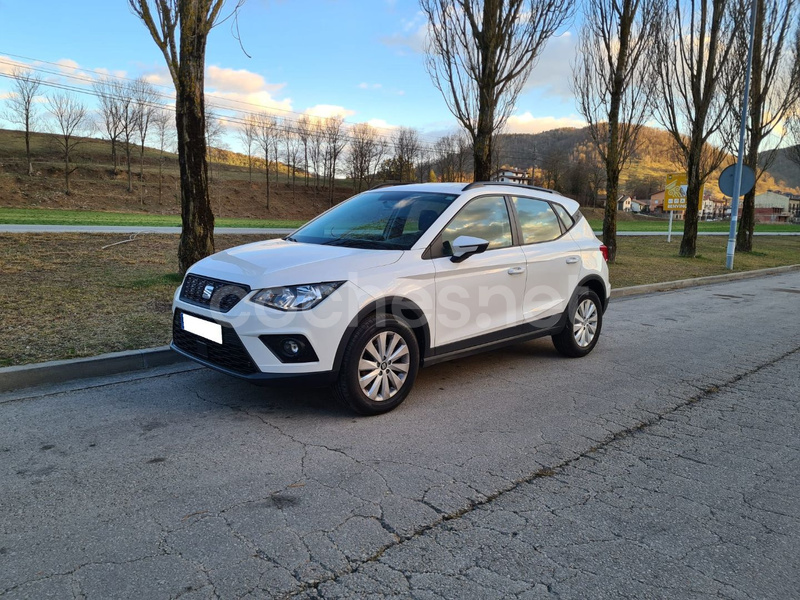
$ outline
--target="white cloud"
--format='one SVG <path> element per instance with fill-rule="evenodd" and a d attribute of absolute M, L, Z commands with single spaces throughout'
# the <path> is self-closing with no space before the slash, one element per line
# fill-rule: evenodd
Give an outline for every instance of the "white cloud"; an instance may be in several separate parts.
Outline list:
<path fill-rule="evenodd" d="M 579 128 L 586 126 L 585 121 L 579 117 L 573 115 L 566 117 L 554 117 L 550 116 L 540 117 L 534 117 L 529 111 L 519 115 L 513 115 L 509 118 L 504 132 L 511 133 L 538 133 L 549 130 L 568 127 Z"/>
<path fill-rule="evenodd" d="M 10 75 L 15 69 L 26 70 L 30 69 L 31 65 L 17 61 L 7 56 L 0 55 L 0 74 L 6 75 Z"/>
<path fill-rule="evenodd" d="M 367 121 L 368 124 L 373 127 L 380 130 L 395 130 L 398 126 L 389 123 L 383 119 L 379 119 L 375 118 L 377 119 L 372 119 Z"/>
<path fill-rule="evenodd" d="M 206 88 L 208 101 L 216 107 L 226 109 L 251 112 L 260 110 L 271 112 L 292 111 L 292 102 L 290 98 L 278 99 L 274 96 L 287 85 L 283 83 L 274 84 L 268 83 L 262 75 L 243 69 L 232 69 L 212 65 L 207 68 L 206 77 Z"/>
<path fill-rule="evenodd" d="M 566 100 L 574 98 L 570 85 L 571 77 L 571 66 L 576 54 L 577 36 L 568 31 L 559 36 L 551 38 L 545 47 L 527 81 L 524 90 L 528 91 L 533 89 L 540 90 L 544 96 L 555 97 Z"/>
<path fill-rule="evenodd" d="M 60 71 L 65 74 L 70 75 L 76 74 L 76 72 L 80 67 L 79 63 L 71 59 L 63 58 L 56 61 L 56 65 L 57 64 Z"/>
<path fill-rule="evenodd" d="M 336 116 L 340 116 L 344 118 L 354 115 L 355 111 L 337 105 L 319 104 L 308 108 L 303 113 L 312 117 L 316 117 L 322 119 Z"/>
<path fill-rule="evenodd" d="M 382 84 L 378 83 L 371 83 L 363 82 L 356 86 L 360 89 L 367 90 L 375 90 L 380 89 L 382 88 Z"/>

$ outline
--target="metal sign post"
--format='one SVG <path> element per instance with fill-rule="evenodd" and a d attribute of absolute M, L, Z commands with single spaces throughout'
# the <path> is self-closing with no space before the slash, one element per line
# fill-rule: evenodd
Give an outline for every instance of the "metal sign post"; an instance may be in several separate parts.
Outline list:
<path fill-rule="evenodd" d="M 673 219 L 674 211 L 670 209 L 669 214 L 670 214 L 669 219 L 669 226 L 668 231 L 667 242 L 670 243 L 671 241 L 672 232 L 673 226 Z"/>
<path fill-rule="evenodd" d="M 750 32 L 742 107 L 740 127 L 739 147 L 734 178 L 734 185 L 732 193 L 731 221 L 726 258 L 726 268 L 732 271 L 734 264 L 734 259 L 738 217 L 738 209 L 741 186 L 743 157 L 746 129 L 746 123 L 749 104 L 749 95 L 752 61 L 754 32 L 756 22 L 757 0 L 751 0 Z"/>

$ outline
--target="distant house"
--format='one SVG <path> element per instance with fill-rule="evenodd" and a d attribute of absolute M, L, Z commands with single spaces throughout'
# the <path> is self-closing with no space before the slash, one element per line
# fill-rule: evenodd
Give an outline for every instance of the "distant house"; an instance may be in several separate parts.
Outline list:
<path fill-rule="evenodd" d="M 789 221 L 792 216 L 790 209 L 790 197 L 786 195 L 772 191 L 770 191 L 756 195 L 754 200 L 755 208 L 755 222 L 760 223 L 768 223 L 785 222 Z M 740 203 L 739 210 L 741 216 L 742 206 Z"/>
<path fill-rule="evenodd" d="M 789 211 L 795 221 L 800 221 L 800 196 L 793 195 L 789 197 Z"/>
<path fill-rule="evenodd" d="M 631 213 L 641 213 L 649 206 L 649 202 L 645 200 L 631 199 L 630 207 Z"/>
<path fill-rule="evenodd" d="M 493 181 L 520 184 L 530 184 L 530 177 L 526 171 L 508 167 L 504 167 L 492 173 L 491 180 Z"/>
<path fill-rule="evenodd" d="M 624 212 L 631 212 L 631 207 L 632 197 L 625 195 L 623 195 L 618 198 L 617 203 L 617 210 Z"/>

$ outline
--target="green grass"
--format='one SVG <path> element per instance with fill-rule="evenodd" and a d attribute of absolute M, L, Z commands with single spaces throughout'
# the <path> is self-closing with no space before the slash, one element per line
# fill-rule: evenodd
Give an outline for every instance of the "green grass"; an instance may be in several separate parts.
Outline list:
<path fill-rule="evenodd" d="M 176 215 L 162 215 L 71 210 L 41 209 L 0 208 L 0 224 L 51 225 L 123 226 L 151 226 L 178 227 L 182 224 L 180 217 Z M 276 220 L 229 218 L 216 218 L 215 227 L 282 228 L 294 228 L 304 224 L 303 220 Z"/>
<path fill-rule="evenodd" d="M 180 227 L 180 216 L 150 214 L 30 208 L 0 208 L 0 224 L 116 226 L 163 226 Z M 233 218 L 216 218 L 216 227 L 271 228 L 295 228 L 305 223 L 301 220 L 276 220 Z M 618 220 L 616 229 L 621 232 L 650 232 L 667 231 L 669 223 L 665 220 Z M 800 225 L 790 224 L 756 224 L 756 232 L 800 232 Z M 700 222 L 698 229 L 702 232 L 729 232 L 729 222 L 718 221 L 714 222 Z M 596 232 L 602 229 L 602 221 L 595 219 L 588 219 L 591 225 Z M 683 231 L 683 221 L 676 221 L 673 225 L 673 232 L 679 234 Z"/>
<path fill-rule="evenodd" d="M 649 232 L 668 231 L 668 220 L 618 220 L 617 225 L 617 231 L 624 232 Z M 776 224 L 755 224 L 755 231 L 776 233 L 781 232 L 795 232 L 800 233 L 800 225 L 783 223 Z M 704 232 L 728 232 L 730 228 L 730 221 L 715 221 L 711 222 L 699 222 L 697 231 Z M 602 220 L 589 219 L 589 223 L 596 232 L 602 230 Z M 683 234 L 683 221 L 673 221 L 673 233 Z"/>

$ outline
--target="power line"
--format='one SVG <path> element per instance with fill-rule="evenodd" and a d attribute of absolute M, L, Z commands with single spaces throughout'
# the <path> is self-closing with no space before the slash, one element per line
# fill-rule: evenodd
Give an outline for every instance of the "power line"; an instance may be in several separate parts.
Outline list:
<path fill-rule="evenodd" d="M 88 85 L 92 85 L 106 81 L 134 83 L 135 79 L 108 75 L 77 67 L 67 67 L 102 76 L 101 80 L 69 74 L 61 71 L 30 65 L 26 69 L 42 74 L 51 75 Z M 93 89 L 64 83 L 42 80 L 41 85 L 52 88 L 98 98 L 106 96 Z M 224 115 L 225 121 L 242 126 L 246 124 L 249 113 L 209 102 L 206 108 L 219 110 L 233 113 L 233 115 Z M 149 84 L 154 88 L 169 90 L 169 94 L 154 90 L 154 95 L 158 98 L 169 101 L 169 104 L 143 103 L 153 108 L 175 112 L 173 92 L 170 87 L 154 84 Z M 522 161 L 536 161 L 541 158 L 535 151 L 525 155 L 519 155 L 504 153 L 504 158 Z M 284 116 L 284 128 L 294 134 L 299 134 L 299 118 L 293 119 Z M 423 142 L 419 145 L 427 153 L 436 154 L 436 142 Z M 220 99 L 226 102 L 234 102 L 263 109 L 255 104 L 218 97 L 212 94 L 206 94 L 206 98 Z M 390 145 L 393 140 L 391 135 L 380 135 L 382 141 Z M 0 77 L 13 80 L 20 79 L 13 74 L 0 73 Z M 19 67 L 18 63 L 10 62 L 0 59 L 0 65 Z M 311 116 L 301 113 L 280 109 L 284 112 L 296 115 L 301 118 Z M 344 134 L 343 139 L 353 142 L 356 138 L 351 134 Z M 355 124 L 343 120 L 344 125 L 351 130 Z M 46 61 L 36 61 L 62 68 L 64 66 Z M 377 131 L 392 131 L 385 128 L 370 126 Z M 29 60 L 38 60 L 11 54 L 6 55 Z M 325 117 L 313 117 L 321 120 Z M 418 133 L 418 138 L 424 137 Z"/>

